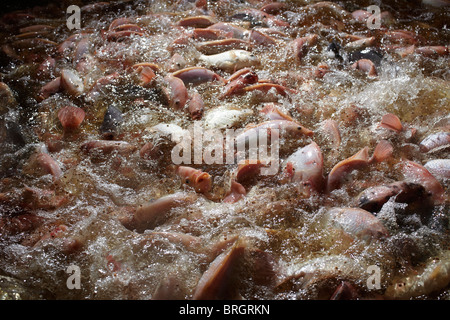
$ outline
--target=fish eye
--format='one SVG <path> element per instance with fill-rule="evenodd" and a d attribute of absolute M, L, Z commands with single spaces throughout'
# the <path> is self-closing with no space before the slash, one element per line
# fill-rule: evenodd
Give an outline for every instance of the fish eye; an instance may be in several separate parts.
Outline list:
<path fill-rule="evenodd" d="M 301 131 L 303 129 L 301 128 L 303 127 L 299 126 L 297 127 L 298 131 Z"/>

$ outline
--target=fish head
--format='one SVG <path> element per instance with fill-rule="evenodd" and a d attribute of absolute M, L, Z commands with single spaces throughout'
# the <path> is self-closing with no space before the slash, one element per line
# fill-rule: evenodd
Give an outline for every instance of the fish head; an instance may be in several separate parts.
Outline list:
<path fill-rule="evenodd" d="M 234 55 L 235 53 L 236 59 L 237 61 L 241 61 L 246 63 L 247 66 L 255 66 L 260 64 L 260 60 L 259 59 L 256 55 L 251 52 L 244 50 L 235 50 Z"/>

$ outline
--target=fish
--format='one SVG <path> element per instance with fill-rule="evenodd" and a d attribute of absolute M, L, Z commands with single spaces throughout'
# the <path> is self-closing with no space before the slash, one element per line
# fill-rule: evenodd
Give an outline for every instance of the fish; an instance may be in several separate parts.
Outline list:
<path fill-rule="evenodd" d="M 81 143 L 80 150 L 87 154 L 97 157 L 106 157 L 112 154 L 116 153 L 123 156 L 127 156 L 131 154 L 138 149 L 137 147 L 125 141 L 101 140 L 91 140 Z"/>
<path fill-rule="evenodd" d="M 217 22 L 215 18 L 211 16 L 203 15 L 201 16 L 197 16 L 184 18 L 178 21 L 177 23 L 179 26 L 186 27 L 205 28 L 210 26 Z"/>
<path fill-rule="evenodd" d="M 233 275 L 245 252 L 246 246 L 238 240 L 237 240 L 235 244 L 228 250 L 222 253 L 211 263 L 198 282 L 192 297 L 193 300 L 215 300 L 232 299 L 237 296 L 236 289 L 232 281 Z"/>
<path fill-rule="evenodd" d="M 295 57 L 296 61 L 300 63 L 310 47 L 314 46 L 317 43 L 318 39 L 318 35 L 316 34 L 311 34 L 313 35 L 309 35 L 302 37 L 298 38 L 290 42 L 288 45 L 289 48 L 292 48 L 293 52 L 293 56 Z"/>
<path fill-rule="evenodd" d="M 183 183 L 193 188 L 196 192 L 203 193 L 207 193 L 211 190 L 212 186 L 212 180 L 210 175 L 206 172 L 201 171 L 201 170 L 185 166 L 178 166 L 176 170 L 176 174 L 180 177 Z"/>
<path fill-rule="evenodd" d="M 156 159 L 160 158 L 161 154 L 161 150 L 151 142 L 147 142 L 144 146 L 143 145 L 139 151 L 139 154 L 142 159 Z"/>
<path fill-rule="evenodd" d="M 227 83 L 224 87 L 222 92 L 219 98 L 223 98 L 238 94 L 242 94 L 245 92 L 244 89 L 247 85 L 254 84 L 258 82 L 258 75 L 253 71 L 249 68 L 244 68 L 235 72 L 228 80 L 227 78 Z"/>
<path fill-rule="evenodd" d="M 368 37 L 359 39 L 354 41 L 352 41 L 346 44 L 345 47 L 347 49 L 359 49 L 366 48 L 366 47 L 374 45 L 376 39 L 373 35 L 372 37 Z"/>
<path fill-rule="evenodd" d="M 381 140 L 377 145 L 375 149 L 372 157 L 369 157 L 369 148 L 365 147 L 352 156 L 346 159 L 341 161 L 334 166 L 328 175 L 326 189 L 328 193 L 340 187 L 345 176 L 353 171 L 366 167 L 372 163 L 378 163 L 384 161 L 392 155 L 393 149 L 392 144 L 385 140 Z"/>
<path fill-rule="evenodd" d="M 428 170 L 435 178 L 441 181 L 444 181 L 450 179 L 450 159 L 435 159 L 427 162 L 424 166 L 424 168 Z"/>
<path fill-rule="evenodd" d="M 264 114 L 268 119 L 269 120 L 282 120 L 295 121 L 291 116 L 282 111 L 278 105 L 274 103 L 267 103 L 263 105 L 265 106 L 260 110 L 260 113 Z"/>
<path fill-rule="evenodd" d="M 443 46 L 420 46 L 422 47 L 417 47 L 414 52 L 428 57 L 439 56 L 446 56 L 449 54 L 449 50 L 447 47 Z"/>
<path fill-rule="evenodd" d="M 49 154 L 42 151 L 37 151 L 30 156 L 28 163 L 24 166 L 24 170 L 32 174 L 51 174 L 53 181 L 56 181 L 62 177 L 63 173 L 61 167 L 57 161 Z"/>
<path fill-rule="evenodd" d="M 182 79 L 179 78 L 172 75 L 169 75 L 164 78 L 168 85 L 167 86 L 168 92 L 166 92 L 169 103 L 169 107 L 175 110 L 182 110 L 185 106 L 187 102 L 189 97 L 188 95 L 188 91 Z"/>
<path fill-rule="evenodd" d="M 100 127 L 100 132 L 105 139 L 113 139 L 119 133 L 120 127 L 123 122 L 123 118 L 122 113 L 115 105 L 109 105 L 104 115 L 103 121 Z"/>
<path fill-rule="evenodd" d="M 137 207 L 125 208 L 120 212 L 118 214 L 118 219 L 127 229 L 142 233 L 146 230 L 152 229 L 168 220 L 173 209 L 182 207 L 182 208 L 195 202 L 198 198 L 195 193 L 179 192 L 163 196 L 155 200 L 151 200 Z"/>
<path fill-rule="evenodd" d="M 369 1 L 316 1 L 234 0 L 118 1 L 90 3 L 81 4 L 81 20 L 68 11 L 66 27 L 60 10 L 65 3 L 25 7 L 0 15 L 0 253 L 0 269 L 46 289 L 47 295 L 27 294 L 20 284 L 1 276 L 0 291 L 10 298 L 29 297 L 57 299 L 243 299 L 247 300 L 296 299 L 441 299 L 449 297 L 448 257 L 449 118 L 448 29 L 444 28 L 448 0 L 390 1 L 381 5 L 379 15 Z M 53 281 L 63 275 L 52 272 L 69 261 L 80 262 L 82 290 L 65 290 Z M 10 290 L 9 283 L 20 289 L 19 296 Z M 73 273 L 71 279 L 77 282 L 79 274 Z M 406 2 L 408 8 L 395 8 Z"/>
<path fill-rule="evenodd" d="M 301 125 L 297 121 L 281 120 L 270 120 L 258 124 L 247 127 L 243 132 L 237 135 L 235 140 L 237 145 L 243 144 L 244 146 L 246 141 L 253 137 L 257 137 L 259 132 L 263 130 L 264 131 L 278 130 L 282 133 L 284 133 L 298 137 L 303 136 L 310 137 L 314 135 L 313 131 Z"/>
<path fill-rule="evenodd" d="M 420 149 L 422 152 L 431 153 L 439 151 L 447 148 L 450 147 L 450 132 L 437 132 L 432 134 L 431 134 L 424 138 L 419 144 Z"/>
<path fill-rule="evenodd" d="M 160 123 L 156 125 L 149 128 L 146 128 L 145 131 L 160 136 L 168 137 L 172 141 L 176 143 L 180 143 L 185 135 L 189 134 L 188 130 L 184 129 L 181 127 L 175 124 L 171 123 Z"/>
<path fill-rule="evenodd" d="M 281 2 L 270 2 L 272 3 L 265 4 L 260 10 L 266 13 L 271 14 L 276 14 L 285 9 L 287 5 Z"/>
<path fill-rule="evenodd" d="M 238 166 L 236 170 L 235 177 L 236 182 L 241 183 L 242 183 L 250 178 L 257 176 L 260 172 L 260 169 L 264 167 L 268 166 L 268 162 L 264 160 L 258 160 L 260 159 L 254 160 L 248 159 L 238 163 Z"/>
<path fill-rule="evenodd" d="M 385 239 L 390 236 L 388 231 L 381 221 L 371 213 L 360 208 L 342 207 L 344 208 L 332 208 L 326 211 L 325 216 L 325 222 L 328 227 L 336 228 L 337 230 L 341 230 L 352 238 L 368 242 L 375 240 Z"/>
<path fill-rule="evenodd" d="M 325 132 L 327 136 L 331 141 L 333 146 L 333 147 L 338 148 L 341 143 L 341 133 L 337 121 L 330 119 L 328 119 L 323 122 L 321 127 L 324 133 Z"/>
<path fill-rule="evenodd" d="M 352 68 L 358 70 L 364 71 L 370 77 L 374 77 L 378 76 L 378 73 L 374 63 L 371 60 L 367 59 L 361 59 L 352 64 Z"/>
<path fill-rule="evenodd" d="M 288 96 L 291 91 L 292 93 L 292 90 L 282 85 L 276 83 L 264 82 L 263 82 L 259 81 L 261 82 L 244 87 L 243 90 L 245 92 L 255 92 L 259 91 L 260 92 L 264 95 L 268 95 L 266 94 L 271 91 L 275 93 L 284 97 L 284 96 Z"/>
<path fill-rule="evenodd" d="M 208 82 L 213 82 L 217 81 L 223 84 L 224 79 L 219 75 L 213 71 L 203 67 L 190 67 L 179 70 L 172 73 L 172 76 L 179 78 L 183 81 L 185 85 L 192 84 L 193 86 Z"/>
<path fill-rule="evenodd" d="M 291 182 L 299 182 L 304 185 L 308 185 L 312 190 L 320 192 L 324 186 L 323 165 L 323 156 L 319 146 L 314 142 L 298 149 L 285 160 L 284 169 L 285 171 L 289 165 L 291 170 L 290 179 Z"/>
<path fill-rule="evenodd" d="M 205 109 L 205 105 L 203 100 L 201 96 L 198 92 L 193 92 L 191 95 L 189 100 L 187 104 L 187 109 L 190 115 L 193 120 L 200 120 L 203 116 L 204 111 Z"/>
<path fill-rule="evenodd" d="M 426 190 L 430 193 L 433 200 L 436 205 L 444 203 L 446 199 L 445 191 L 442 185 L 425 167 L 418 163 L 410 160 L 405 160 L 398 165 L 403 175 L 405 180 L 420 184 L 424 186 Z"/>
<path fill-rule="evenodd" d="M 62 126 L 65 130 L 72 130 L 76 129 L 80 126 L 83 121 L 85 117 L 85 111 L 82 109 L 78 107 L 74 106 L 68 106 L 61 108 L 58 112 L 58 119 L 59 119 Z"/>
<path fill-rule="evenodd" d="M 268 47 L 266 46 L 273 46 L 277 45 L 277 41 L 272 37 L 261 32 L 257 30 L 251 30 L 249 37 L 249 41 L 254 44 L 256 45 Z"/>
<path fill-rule="evenodd" d="M 428 197 L 428 194 L 422 185 L 415 183 L 402 181 L 398 181 L 385 185 L 371 187 L 365 190 L 358 195 L 358 207 L 371 212 L 378 212 L 382 207 L 390 198 L 394 197 L 396 203 L 412 203 L 418 201 L 426 201 Z"/>
<path fill-rule="evenodd" d="M 260 61 L 257 56 L 250 52 L 249 51 L 236 49 L 237 50 L 230 50 L 225 52 L 212 55 L 205 55 L 201 54 L 198 59 L 207 66 L 219 69 L 228 72 L 234 72 L 240 69 L 259 65 Z"/>
<path fill-rule="evenodd" d="M 248 30 L 238 25 L 232 23 L 222 22 L 218 22 L 206 28 L 209 29 L 216 30 L 220 30 L 227 33 L 230 33 L 231 37 L 234 38 L 243 39 L 248 36 Z"/>
<path fill-rule="evenodd" d="M 203 54 L 208 56 L 217 54 L 233 50 L 247 50 L 251 49 L 251 43 L 247 40 L 231 38 L 224 39 L 214 40 L 202 42 L 197 45 L 197 50 Z M 201 55 L 200 57 L 201 61 L 202 59 Z"/>
<path fill-rule="evenodd" d="M 67 92 L 69 94 L 76 97 L 77 96 L 81 95 L 84 91 L 85 89 L 83 81 L 80 77 L 75 71 L 68 69 L 63 69 L 61 72 L 60 78 L 61 88 Z"/>
<path fill-rule="evenodd" d="M 43 86 L 41 88 L 38 94 L 38 100 L 40 101 L 44 100 L 48 98 L 52 95 L 62 91 L 61 84 L 61 77 L 56 77 L 56 78 L 52 80 Z"/>
<path fill-rule="evenodd" d="M 251 109 L 235 109 L 228 105 L 222 105 L 209 110 L 208 110 L 203 117 L 203 121 L 205 129 L 219 129 L 232 128 L 236 126 L 243 121 L 249 116 L 253 113 Z"/>
<path fill-rule="evenodd" d="M 234 203 L 245 197 L 246 193 L 247 193 L 245 187 L 241 184 L 238 182 L 232 179 L 230 189 L 227 193 L 222 201 L 225 203 Z"/>
<path fill-rule="evenodd" d="M 388 299 L 396 299 L 403 300 L 410 299 L 440 291 L 442 288 L 447 287 L 450 282 L 450 258 L 449 251 L 447 250 L 435 258 L 435 257 L 427 260 L 423 267 L 419 267 L 417 270 L 413 270 L 403 277 L 399 277 L 393 281 L 393 284 L 388 287 L 384 295 Z"/>
<path fill-rule="evenodd" d="M 391 113 L 389 113 L 384 115 L 383 116 L 380 125 L 381 126 L 384 128 L 392 130 L 396 132 L 400 132 L 404 129 L 402 124 L 399 118 L 395 115 Z"/>

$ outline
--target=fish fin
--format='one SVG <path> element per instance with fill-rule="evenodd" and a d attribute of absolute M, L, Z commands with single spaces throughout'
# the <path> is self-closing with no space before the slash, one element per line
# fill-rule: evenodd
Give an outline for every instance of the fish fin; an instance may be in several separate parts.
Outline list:
<path fill-rule="evenodd" d="M 391 113 L 387 113 L 389 114 L 385 114 L 382 118 L 380 126 L 384 128 L 394 130 L 394 131 L 399 132 L 403 130 L 403 127 L 401 122 L 399 118 L 395 115 Z"/>
<path fill-rule="evenodd" d="M 385 140 L 381 140 L 377 145 L 372 156 L 369 161 L 371 163 L 375 162 L 378 163 L 384 161 L 390 157 L 392 155 L 393 151 L 393 147 L 391 143 L 389 141 Z"/>
<path fill-rule="evenodd" d="M 251 276 L 254 282 L 261 285 L 271 285 L 275 284 L 277 274 L 275 266 L 275 259 L 268 252 L 255 248 L 249 250 L 250 261 L 252 265 L 250 269 Z"/>

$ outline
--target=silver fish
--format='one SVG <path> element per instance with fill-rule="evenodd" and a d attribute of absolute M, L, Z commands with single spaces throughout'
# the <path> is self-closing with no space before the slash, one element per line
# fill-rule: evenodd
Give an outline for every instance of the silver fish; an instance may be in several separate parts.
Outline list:
<path fill-rule="evenodd" d="M 434 160 L 428 161 L 424 166 L 431 174 L 439 180 L 441 180 L 441 181 L 450 179 L 450 159 L 436 159 Z"/>

